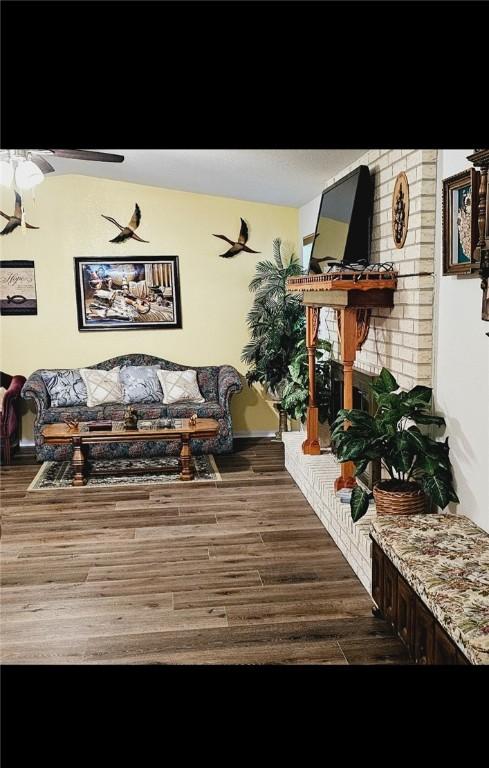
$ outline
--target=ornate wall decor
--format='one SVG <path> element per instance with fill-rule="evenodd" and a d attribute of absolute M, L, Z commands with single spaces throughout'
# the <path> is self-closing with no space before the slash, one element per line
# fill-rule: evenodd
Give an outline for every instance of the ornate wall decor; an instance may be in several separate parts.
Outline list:
<path fill-rule="evenodd" d="M 78 327 L 80 331 L 145 329 L 154 328 L 182 328 L 178 256 L 164 256 L 138 257 L 132 256 L 124 258 L 75 258 L 75 274 L 78 318 Z"/>
<path fill-rule="evenodd" d="M 478 259 L 474 253 L 477 245 L 478 235 L 478 203 L 479 173 L 473 168 L 443 180 L 443 275 L 460 274 L 471 274 Z"/>
<path fill-rule="evenodd" d="M 392 230 L 395 247 L 399 249 L 403 247 L 406 239 L 408 228 L 409 206 L 409 186 L 407 177 L 405 173 L 401 172 L 397 176 L 394 188 L 392 202 Z"/>
<path fill-rule="evenodd" d="M 4 218 L 8 220 L 8 222 L 0 233 L 0 235 L 6 235 L 14 231 L 18 227 L 22 225 L 29 229 L 39 229 L 39 227 L 33 226 L 26 222 L 21 197 L 19 193 L 15 190 L 15 205 L 14 214 L 10 216 L 2 211 L 0 211 L 0 215 Z"/>
<path fill-rule="evenodd" d="M 101 216 L 115 225 L 121 232 L 121 233 L 108 242 L 119 243 L 131 238 L 141 242 L 148 243 L 149 241 L 144 240 L 134 233 L 139 226 L 141 219 L 141 212 L 137 203 L 135 203 L 135 209 L 131 219 L 127 226 L 123 227 L 114 219 L 111 217 L 101 214 Z"/>
<path fill-rule="evenodd" d="M 34 261 L 16 260 L 17 261 L 0 261 L 0 315 L 37 315 L 37 304 L 35 280 Z"/>
<path fill-rule="evenodd" d="M 248 240 L 248 227 L 245 221 L 241 217 L 241 226 L 239 236 L 237 241 L 233 241 L 227 237 L 221 234 L 214 234 L 213 236 L 224 240 L 230 244 L 231 248 L 224 253 L 219 255 L 220 257 L 227 258 L 233 257 L 242 251 L 249 253 L 260 253 L 249 248 L 246 244 Z"/>
<path fill-rule="evenodd" d="M 475 259 L 479 267 L 479 274 L 481 277 L 482 300 L 481 317 L 483 321 L 489 321 L 489 198 L 487 181 L 489 169 L 489 149 L 477 150 L 467 158 L 475 166 L 480 168 L 478 194 L 478 216 L 477 220 L 478 228 L 478 240 L 476 246 Z M 489 337 L 489 332 L 485 334 Z"/>

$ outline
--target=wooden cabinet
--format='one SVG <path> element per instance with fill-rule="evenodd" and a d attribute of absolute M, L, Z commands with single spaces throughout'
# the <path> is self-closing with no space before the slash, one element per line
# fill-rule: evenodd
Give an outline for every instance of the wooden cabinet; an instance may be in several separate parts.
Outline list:
<path fill-rule="evenodd" d="M 466 665 L 470 663 L 415 592 L 374 540 L 372 546 L 372 596 L 378 608 L 374 615 L 380 615 L 391 623 L 394 630 L 405 644 L 411 657 L 417 665 Z"/>
<path fill-rule="evenodd" d="M 402 577 L 398 574 L 397 583 L 397 631 L 400 637 L 408 648 L 411 657 L 414 657 L 414 630 L 415 608 L 415 598 L 412 589 Z"/>
<path fill-rule="evenodd" d="M 425 665 L 430 665 L 434 663 L 434 655 L 433 651 L 434 641 L 434 627 L 435 621 L 433 616 L 420 600 L 416 596 L 415 601 L 414 640 L 414 652 L 413 656 L 416 664 Z"/>

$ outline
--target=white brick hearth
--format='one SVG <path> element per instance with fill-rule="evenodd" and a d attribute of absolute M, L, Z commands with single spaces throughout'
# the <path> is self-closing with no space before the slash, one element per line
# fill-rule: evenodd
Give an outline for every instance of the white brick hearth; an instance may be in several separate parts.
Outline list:
<path fill-rule="evenodd" d="M 358 523 L 352 523 L 349 504 L 341 503 L 334 491 L 334 481 L 340 473 L 340 465 L 331 453 L 323 453 L 319 456 L 307 456 L 302 453 L 301 446 L 306 434 L 301 431 L 282 433 L 285 450 L 285 467 L 304 495 L 320 520 L 366 589 L 371 595 L 371 542 L 369 538 L 370 522 L 376 513 L 373 500 L 368 512 Z"/>

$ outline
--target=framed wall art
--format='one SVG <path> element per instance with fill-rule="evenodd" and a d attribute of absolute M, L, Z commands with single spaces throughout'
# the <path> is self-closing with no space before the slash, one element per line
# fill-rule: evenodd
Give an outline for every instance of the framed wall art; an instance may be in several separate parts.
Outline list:
<path fill-rule="evenodd" d="M 408 229 L 409 209 L 409 185 L 407 176 L 404 172 L 400 172 L 397 177 L 395 183 L 392 200 L 392 233 L 395 247 L 399 249 L 404 247 Z"/>
<path fill-rule="evenodd" d="M 95 331 L 182 328 L 182 322 L 178 256 L 162 256 L 148 257 L 117 257 L 75 258 L 75 278 L 78 324 L 79 331 Z"/>
<path fill-rule="evenodd" d="M 443 275 L 462 274 L 470 274 L 476 265 L 473 259 L 473 255 L 478 241 L 478 201 L 479 173 L 473 168 L 443 180 Z"/>
<path fill-rule="evenodd" d="M 34 262 L 25 260 L 8 261 L 2 260 L 0 264 L 0 315 L 37 315 L 37 303 L 35 279 Z"/>

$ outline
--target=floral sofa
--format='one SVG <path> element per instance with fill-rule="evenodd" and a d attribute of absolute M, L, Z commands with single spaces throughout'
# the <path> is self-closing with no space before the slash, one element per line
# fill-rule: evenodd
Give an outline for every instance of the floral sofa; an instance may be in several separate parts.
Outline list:
<path fill-rule="evenodd" d="M 186 403 L 167 405 L 156 403 L 133 404 L 139 419 L 154 419 L 167 417 L 186 418 L 196 413 L 198 417 L 216 419 L 219 424 L 219 433 L 215 438 L 204 440 L 191 440 L 192 453 L 230 453 L 233 447 L 232 425 L 229 405 L 232 394 L 242 389 L 242 384 L 238 373 L 231 365 L 195 367 L 199 387 L 205 401 L 201 403 Z M 35 401 L 37 409 L 34 431 L 37 461 L 53 460 L 60 461 L 71 458 L 72 447 L 68 445 L 45 445 L 41 433 L 44 425 L 62 422 L 68 417 L 79 421 L 110 420 L 122 420 L 127 407 L 126 403 L 113 403 L 90 408 L 86 405 L 66 407 L 52 407 L 47 389 L 41 374 L 46 373 L 43 368 L 32 373 L 23 386 L 21 394 L 24 399 Z M 92 458 L 145 457 L 177 454 L 179 450 L 178 441 L 148 441 L 87 445 L 87 455 Z M 130 354 L 113 358 L 88 367 L 96 369 L 109 370 L 118 366 L 157 366 L 167 370 L 184 370 L 190 367 L 150 355 L 140 354 Z"/>

